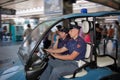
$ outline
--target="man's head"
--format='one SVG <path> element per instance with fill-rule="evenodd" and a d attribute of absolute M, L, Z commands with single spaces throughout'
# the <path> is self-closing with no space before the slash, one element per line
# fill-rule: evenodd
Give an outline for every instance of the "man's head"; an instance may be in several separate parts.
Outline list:
<path fill-rule="evenodd" d="M 57 25 L 56 27 L 58 31 L 61 29 L 62 29 L 62 25 Z"/>
<path fill-rule="evenodd" d="M 119 22 L 117 21 L 113 22 L 117 25 L 119 25 Z"/>
<path fill-rule="evenodd" d="M 29 24 L 26 25 L 28 26 L 26 27 L 31 28 L 31 25 Z"/>
<path fill-rule="evenodd" d="M 63 28 L 59 30 L 58 34 L 60 37 L 61 38 L 65 38 L 68 34 L 69 30 L 67 28 Z"/>
<path fill-rule="evenodd" d="M 56 32 L 58 35 L 59 31 L 64 27 L 62 25 L 57 25 L 56 28 Z"/>
<path fill-rule="evenodd" d="M 69 34 L 71 38 L 74 38 L 78 36 L 79 34 L 80 29 L 81 27 L 77 25 L 71 25 L 69 30 Z"/>

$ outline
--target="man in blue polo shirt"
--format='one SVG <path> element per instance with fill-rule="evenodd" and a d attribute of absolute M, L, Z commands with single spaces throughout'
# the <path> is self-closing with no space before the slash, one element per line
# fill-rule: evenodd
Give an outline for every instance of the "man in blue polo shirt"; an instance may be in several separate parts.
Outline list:
<path fill-rule="evenodd" d="M 53 60 L 49 59 L 51 60 L 49 60 L 48 65 L 46 69 L 40 77 L 40 80 L 59 80 L 60 77 L 71 74 L 78 68 L 78 64 L 77 61 L 82 60 L 84 59 L 86 50 L 86 44 L 84 40 L 79 36 L 79 33 L 80 27 L 76 25 L 71 25 L 70 27 L 69 34 L 71 38 L 69 41 L 64 47 L 56 49 L 46 49 L 46 51 L 48 51 L 53 56 L 57 59 Z M 66 55 L 57 55 L 53 53 L 55 53 L 59 54 L 64 52 L 67 51 L 68 51 L 68 54 Z"/>
<path fill-rule="evenodd" d="M 68 36 L 68 30 L 69 32 L 68 28 L 61 28 L 60 30 L 59 28 L 57 39 L 54 46 L 53 45 L 53 49 L 61 48 L 65 46 L 66 46 L 66 45 L 68 42 L 70 38 L 69 34 Z M 68 52 L 69 51 L 66 51 L 60 54 L 65 55 L 68 53 Z"/>

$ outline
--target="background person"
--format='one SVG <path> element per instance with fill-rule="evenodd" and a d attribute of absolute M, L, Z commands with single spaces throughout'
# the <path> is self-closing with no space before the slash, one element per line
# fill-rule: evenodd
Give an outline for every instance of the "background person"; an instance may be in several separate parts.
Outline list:
<path fill-rule="evenodd" d="M 3 29 L 4 28 L 0 27 L 0 38 L 1 42 L 3 38 L 3 32 L 2 34 Z"/>
<path fill-rule="evenodd" d="M 2 35 L 4 40 L 7 40 L 6 35 L 7 37 L 7 26 L 4 26 L 3 28 Z"/>
<path fill-rule="evenodd" d="M 114 23 L 114 39 L 116 40 L 120 40 L 120 28 L 119 23 L 120 22 L 116 21 Z"/>
<path fill-rule="evenodd" d="M 91 43 L 91 40 L 90 33 L 85 33 L 84 35 L 84 39 L 86 43 Z"/>
<path fill-rule="evenodd" d="M 107 37 L 107 28 L 105 24 L 103 27 L 102 36 L 102 38 L 106 39 Z"/>
<path fill-rule="evenodd" d="M 119 23 L 120 22 L 116 21 L 114 23 L 114 30 L 113 43 L 113 49 L 114 51 L 116 47 L 116 40 L 118 44 L 117 45 L 118 46 L 120 38 L 120 28 Z"/>
<path fill-rule="evenodd" d="M 55 44 L 57 37 L 57 33 L 58 35 L 59 30 L 63 28 L 62 25 L 58 25 L 56 26 L 51 29 L 52 35 L 52 41 L 51 39 L 52 43 L 51 47 L 53 47 L 54 43 Z"/>
<path fill-rule="evenodd" d="M 114 28 L 113 30 L 112 26 L 111 24 L 107 32 L 107 40 L 112 40 L 113 36 L 114 36 Z"/>
<path fill-rule="evenodd" d="M 100 24 L 98 22 L 96 25 L 95 23 L 96 31 L 96 49 L 97 49 L 99 54 L 100 54 L 100 50 L 99 47 L 102 37 L 102 32 L 101 34 L 102 30 L 100 27 Z"/>
<path fill-rule="evenodd" d="M 27 24 L 27 29 L 25 30 L 23 35 L 24 39 L 26 39 L 28 35 L 32 32 L 31 25 L 29 24 Z M 29 45 L 30 44 L 30 40 L 28 40 L 26 44 Z"/>
<path fill-rule="evenodd" d="M 29 24 L 27 24 L 27 28 L 24 33 L 23 36 L 26 37 L 31 33 L 32 29 L 31 30 L 31 25 Z"/>

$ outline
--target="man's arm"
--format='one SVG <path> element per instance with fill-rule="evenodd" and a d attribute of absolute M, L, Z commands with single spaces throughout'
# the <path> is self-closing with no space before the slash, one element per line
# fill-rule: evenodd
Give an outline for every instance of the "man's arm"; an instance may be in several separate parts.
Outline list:
<path fill-rule="evenodd" d="M 53 49 L 57 49 L 58 47 L 59 40 L 59 36 L 57 36 L 57 39 L 53 47 Z"/>
<path fill-rule="evenodd" d="M 68 55 L 56 55 L 51 53 L 51 55 L 58 59 L 65 60 L 73 60 L 80 54 L 76 51 L 73 51 L 72 54 Z"/>
<path fill-rule="evenodd" d="M 63 48 L 55 49 L 44 49 L 50 53 L 62 53 L 68 50 L 66 47 L 61 47 Z"/>

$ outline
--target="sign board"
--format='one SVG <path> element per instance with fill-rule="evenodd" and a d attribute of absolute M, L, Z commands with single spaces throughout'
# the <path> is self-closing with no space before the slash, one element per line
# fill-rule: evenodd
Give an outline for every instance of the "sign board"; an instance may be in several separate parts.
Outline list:
<path fill-rule="evenodd" d="M 15 15 L 16 11 L 16 10 L 13 9 L 1 8 L 0 9 L 1 14 L 11 15 Z"/>
<path fill-rule="evenodd" d="M 44 14 L 51 14 L 62 13 L 63 9 L 63 2 L 62 1 L 64 0 L 44 0 Z"/>

